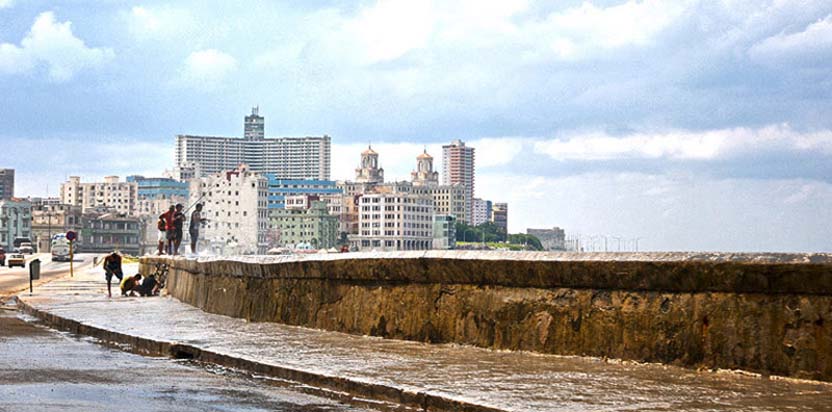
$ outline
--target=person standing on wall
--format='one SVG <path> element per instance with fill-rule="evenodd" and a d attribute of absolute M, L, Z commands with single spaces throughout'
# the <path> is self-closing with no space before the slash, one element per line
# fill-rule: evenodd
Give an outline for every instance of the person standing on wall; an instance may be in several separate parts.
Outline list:
<path fill-rule="evenodd" d="M 165 226 L 165 237 L 166 241 L 165 250 L 168 255 L 172 255 L 175 236 L 174 230 L 175 230 L 174 222 L 175 210 L 175 206 L 171 205 L 168 211 L 161 215 L 160 219 L 164 220 Z"/>
<path fill-rule="evenodd" d="M 173 242 L 173 248 L 172 255 L 178 255 L 178 253 L 183 236 L 183 230 L 184 224 L 186 217 L 183 211 L 184 206 L 181 204 L 177 204 L 175 207 L 175 212 L 173 216 L 173 229 L 174 233 Z"/>
<path fill-rule="evenodd" d="M 189 229 L 191 251 L 192 255 L 197 253 L 197 246 L 199 235 L 199 230 L 202 224 L 203 224 L 208 220 L 202 217 L 203 204 L 201 203 L 196 205 L 195 209 L 192 213 L 190 218 Z"/>
<path fill-rule="evenodd" d="M 165 213 L 159 216 L 157 223 L 158 236 L 157 234 L 158 248 L 158 255 L 162 255 L 164 253 L 166 238 L 166 230 Z"/>

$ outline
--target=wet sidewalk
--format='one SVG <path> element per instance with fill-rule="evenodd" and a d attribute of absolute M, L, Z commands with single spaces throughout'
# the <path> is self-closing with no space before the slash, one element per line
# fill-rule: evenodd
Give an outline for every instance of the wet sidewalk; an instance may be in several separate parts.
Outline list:
<path fill-rule="evenodd" d="M 36 309 L 93 327 L 156 341 L 185 344 L 224 356 L 301 371 L 306 374 L 342 378 L 353 382 L 452 399 L 462 403 L 509 411 L 832 411 L 832 384 L 767 378 L 735 372 L 701 372 L 668 366 L 606 361 L 600 359 L 495 351 L 456 345 L 434 345 L 349 335 L 270 323 L 256 323 L 207 313 L 171 298 L 107 297 L 103 274 L 98 269 L 47 284 L 35 290 L 34 295 L 20 294 L 24 303 Z M 136 273 L 136 268 L 128 268 L 124 273 Z"/>

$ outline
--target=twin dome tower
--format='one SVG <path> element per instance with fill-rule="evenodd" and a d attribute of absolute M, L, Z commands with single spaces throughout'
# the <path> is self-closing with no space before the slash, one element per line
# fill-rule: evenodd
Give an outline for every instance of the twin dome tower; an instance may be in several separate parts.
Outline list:
<path fill-rule="evenodd" d="M 366 150 L 361 153 L 361 160 L 360 167 L 356 169 L 356 182 L 365 183 L 384 183 L 384 169 L 378 167 L 378 153 L 369 146 Z M 439 183 L 439 173 L 433 170 L 433 157 L 428 154 L 425 149 L 422 154 L 417 155 L 417 167 L 415 171 L 411 172 L 411 180 L 414 186 L 437 186 Z"/>

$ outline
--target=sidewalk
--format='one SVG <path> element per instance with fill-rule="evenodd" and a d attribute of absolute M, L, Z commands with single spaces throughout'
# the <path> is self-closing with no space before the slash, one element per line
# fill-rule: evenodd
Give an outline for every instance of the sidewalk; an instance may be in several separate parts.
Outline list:
<path fill-rule="evenodd" d="M 386 400 L 403 395 L 405 403 L 428 404 L 467 410 L 544 411 L 608 411 L 631 410 L 676 411 L 770 411 L 775 410 L 832 411 L 832 384 L 763 378 L 732 372 L 699 372 L 675 367 L 604 361 L 599 359 L 494 351 L 458 345 L 434 345 L 349 335 L 270 323 L 256 323 L 207 313 L 171 298 L 107 297 L 103 272 L 98 268 L 36 288 L 34 295 L 20 294 L 22 304 L 52 321 L 61 318 L 82 324 L 86 332 L 113 339 L 119 334 L 135 338 L 124 343 L 160 342 L 187 355 L 265 374 L 273 374 L 352 393 L 356 390 L 360 396 Z M 127 266 L 124 275 L 137 273 L 136 267 Z"/>

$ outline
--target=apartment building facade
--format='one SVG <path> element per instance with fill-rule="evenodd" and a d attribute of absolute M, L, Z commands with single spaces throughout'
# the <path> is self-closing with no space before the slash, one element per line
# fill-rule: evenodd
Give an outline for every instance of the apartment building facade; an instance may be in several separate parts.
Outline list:
<path fill-rule="evenodd" d="M 103 182 L 82 183 L 79 176 L 71 176 L 69 180 L 61 185 L 60 193 L 61 203 L 81 207 L 83 212 L 105 209 L 128 215 L 136 215 L 138 200 L 138 186 L 136 182 L 121 182 L 118 176 L 111 176 L 105 177 Z"/>
<path fill-rule="evenodd" d="M 251 171 L 273 174 L 280 178 L 291 179 L 312 179 L 329 180 L 331 165 L 331 138 L 327 136 L 288 137 L 266 138 L 264 117 L 259 116 L 259 109 L 255 108 L 250 116 L 244 118 L 244 138 L 188 135 L 179 135 L 175 136 L 176 154 L 176 165 L 179 170 L 189 170 L 178 174 L 195 175 L 202 177 L 227 170 L 231 170 L 242 164 L 246 164 Z"/>
<path fill-rule="evenodd" d="M 469 224 L 473 224 L 473 217 L 472 202 L 474 197 L 475 181 L 475 151 L 473 147 L 467 146 L 460 140 L 456 140 L 447 145 L 443 145 L 443 158 L 442 181 L 442 185 L 464 185 L 466 193 L 466 206 L 465 204 L 466 216 L 463 221 Z"/>
<path fill-rule="evenodd" d="M 264 176 L 249 169 L 247 165 L 243 164 L 232 170 L 221 172 L 205 177 L 191 180 L 189 192 L 190 196 L 190 204 L 204 203 L 203 217 L 209 219 L 200 233 L 200 249 L 210 249 L 214 254 L 264 254 L 268 248 L 268 181 Z"/>

